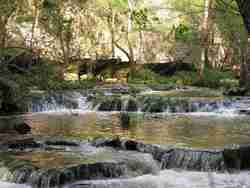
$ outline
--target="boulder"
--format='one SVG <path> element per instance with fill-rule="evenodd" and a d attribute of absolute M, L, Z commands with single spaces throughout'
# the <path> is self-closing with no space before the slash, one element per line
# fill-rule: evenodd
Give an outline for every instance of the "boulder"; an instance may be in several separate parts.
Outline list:
<path fill-rule="evenodd" d="M 106 98 L 106 100 L 101 102 L 98 109 L 100 111 L 121 111 L 122 109 L 122 102 L 120 98 L 111 98 L 107 100 Z"/>
<path fill-rule="evenodd" d="M 29 136 L 21 135 L 13 133 L 11 134 L 1 134 L 0 145 L 1 150 L 23 150 L 29 148 L 40 148 L 41 146 L 40 144 L 36 142 L 33 138 Z"/>
<path fill-rule="evenodd" d="M 163 155 L 161 160 L 162 166 L 163 169 L 167 169 L 178 168 L 188 170 L 209 171 L 222 171 L 226 170 L 226 167 L 225 167 L 223 155 L 221 151 L 202 151 L 183 149 L 173 149 Z"/>
<path fill-rule="evenodd" d="M 245 96 L 247 93 L 248 92 L 247 89 L 238 87 L 234 88 L 231 88 L 224 92 L 223 94 L 229 96 Z"/>
<path fill-rule="evenodd" d="M 250 145 L 241 145 L 243 146 L 238 146 L 228 147 L 224 149 L 223 154 L 227 168 L 232 170 L 236 169 L 237 170 L 241 170 L 250 169 Z"/>
<path fill-rule="evenodd" d="M 130 125 L 130 117 L 128 113 L 121 113 L 120 115 L 121 127 L 124 129 L 128 129 Z"/>
<path fill-rule="evenodd" d="M 22 134 L 26 134 L 31 133 L 31 128 L 28 124 L 23 122 L 24 123 L 16 124 L 14 127 L 14 129 L 17 133 Z"/>

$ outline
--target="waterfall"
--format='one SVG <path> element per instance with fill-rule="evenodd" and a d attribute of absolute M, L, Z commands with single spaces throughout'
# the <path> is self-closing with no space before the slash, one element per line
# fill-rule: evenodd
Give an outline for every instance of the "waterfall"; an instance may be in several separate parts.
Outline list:
<path fill-rule="evenodd" d="M 57 93 L 47 94 L 42 96 L 32 97 L 29 105 L 28 106 L 29 112 L 58 112 L 67 111 L 78 110 L 85 111 L 89 109 L 90 105 L 87 100 L 87 97 L 78 92 L 69 92 L 67 93 Z"/>

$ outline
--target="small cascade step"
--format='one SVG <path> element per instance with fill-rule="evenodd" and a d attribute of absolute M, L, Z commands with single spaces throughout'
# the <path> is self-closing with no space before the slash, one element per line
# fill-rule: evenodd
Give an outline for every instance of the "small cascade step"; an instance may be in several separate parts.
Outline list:
<path fill-rule="evenodd" d="M 155 113 L 182 113 L 205 112 L 213 112 L 218 113 L 229 112 L 236 113 L 245 110 L 250 109 L 250 97 L 241 97 L 234 99 L 215 99 L 211 98 L 197 99 L 190 97 L 186 98 L 176 97 L 162 96 L 157 94 L 145 95 L 115 94 L 118 92 L 109 90 L 113 95 L 100 95 L 94 92 L 88 94 L 82 94 L 79 92 L 72 92 L 50 94 L 45 96 L 35 97 L 32 101 L 29 107 L 29 112 L 52 112 L 71 111 L 75 110 L 80 111 L 105 111 L 110 112 L 114 111 L 123 112 L 132 112 Z M 124 90 L 119 88 L 119 93 Z"/>

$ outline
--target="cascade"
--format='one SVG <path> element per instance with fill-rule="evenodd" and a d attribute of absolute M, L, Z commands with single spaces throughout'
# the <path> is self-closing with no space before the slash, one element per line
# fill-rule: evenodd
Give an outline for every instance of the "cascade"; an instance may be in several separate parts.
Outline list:
<path fill-rule="evenodd" d="M 108 95 L 99 96 L 82 94 L 79 92 L 67 92 L 63 93 L 56 93 L 44 95 L 37 97 L 32 97 L 30 102 L 28 106 L 29 112 L 52 112 L 77 111 L 83 112 L 88 111 L 105 111 L 110 112 L 114 111 L 129 112 L 157 113 L 205 113 L 226 114 L 226 115 L 242 113 L 247 115 L 250 110 L 250 99 L 246 97 L 235 99 L 216 99 L 212 100 L 208 98 L 201 99 L 185 98 L 176 98 L 170 97 L 149 95 L 145 96 L 140 95 L 136 96 L 126 95 L 118 95 L 112 96 L 113 95 L 106 96 Z"/>

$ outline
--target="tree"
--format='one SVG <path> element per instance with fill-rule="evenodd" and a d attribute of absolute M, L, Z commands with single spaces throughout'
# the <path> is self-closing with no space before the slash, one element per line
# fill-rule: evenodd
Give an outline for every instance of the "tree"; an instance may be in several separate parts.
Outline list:
<path fill-rule="evenodd" d="M 55 42 L 59 48 L 58 57 L 60 64 L 60 78 L 63 79 L 65 71 L 71 61 L 71 58 L 76 51 L 77 51 L 76 46 L 74 42 L 79 39 L 74 40 L 76 36 L 80 37 L 75 33 L 79 33 L 79 29 L 75 27 L 78 12 L 82 10 L 82 6 L 87 0 L 65 0 L 67 1 L 56 0 L 52 1 L 48 0 L 44 0 L 41 12 L 41 24 L 50 36 L 54 38 Z"/>
<path fill-rule="evenodd" d="M 30 44 L 30 48 L 33 49 L 34 44 L 34 40 L 36 37 L 36 30 L 39 24 L 39 20 L 40 14 L 42 8 L 43 2 L 43 0 L 32 0 L 30 1 L 30 5 L 32 12 L 32 20 L 31 35 Z"/>
<path fill-rule="evenodd" d="M 212 14 L 212 6 L 213 0 L 204 0 L 204 12 L 202 24 L 201 39 L 201 60 L 199 68 L 199 79 L 202 80 L 204 76 L 204 70 L 205 66 L 209 64 L 208 54 L 209 50 L 209 46 L 210 44 L 209 39 L 211 24 L 210 25 Z"/>
<path fill-rule="evenodd" d="M 7 35 L 7 27 L 10 20 L 13 15 L 17 9 L 17 1 L 15 0 L 11 0 L 7 1 L 3 0 L 0 0 L 0 34 L 0 49 L 2 49 L 6 47 Z"/>
<path fill-rule="evenodd" d="M 246 61 L 243 61 L 242 63 L 241 70 L 241 82 L 242 86 L 247 87 L 245 88 L 250 89 L 250 1 L 248 0 L 236 0 L 237 3 L 239 8 L 240 13 L 243 19 L 246 30 L 248 34 L 247 41 L 247 54 Z"/>

